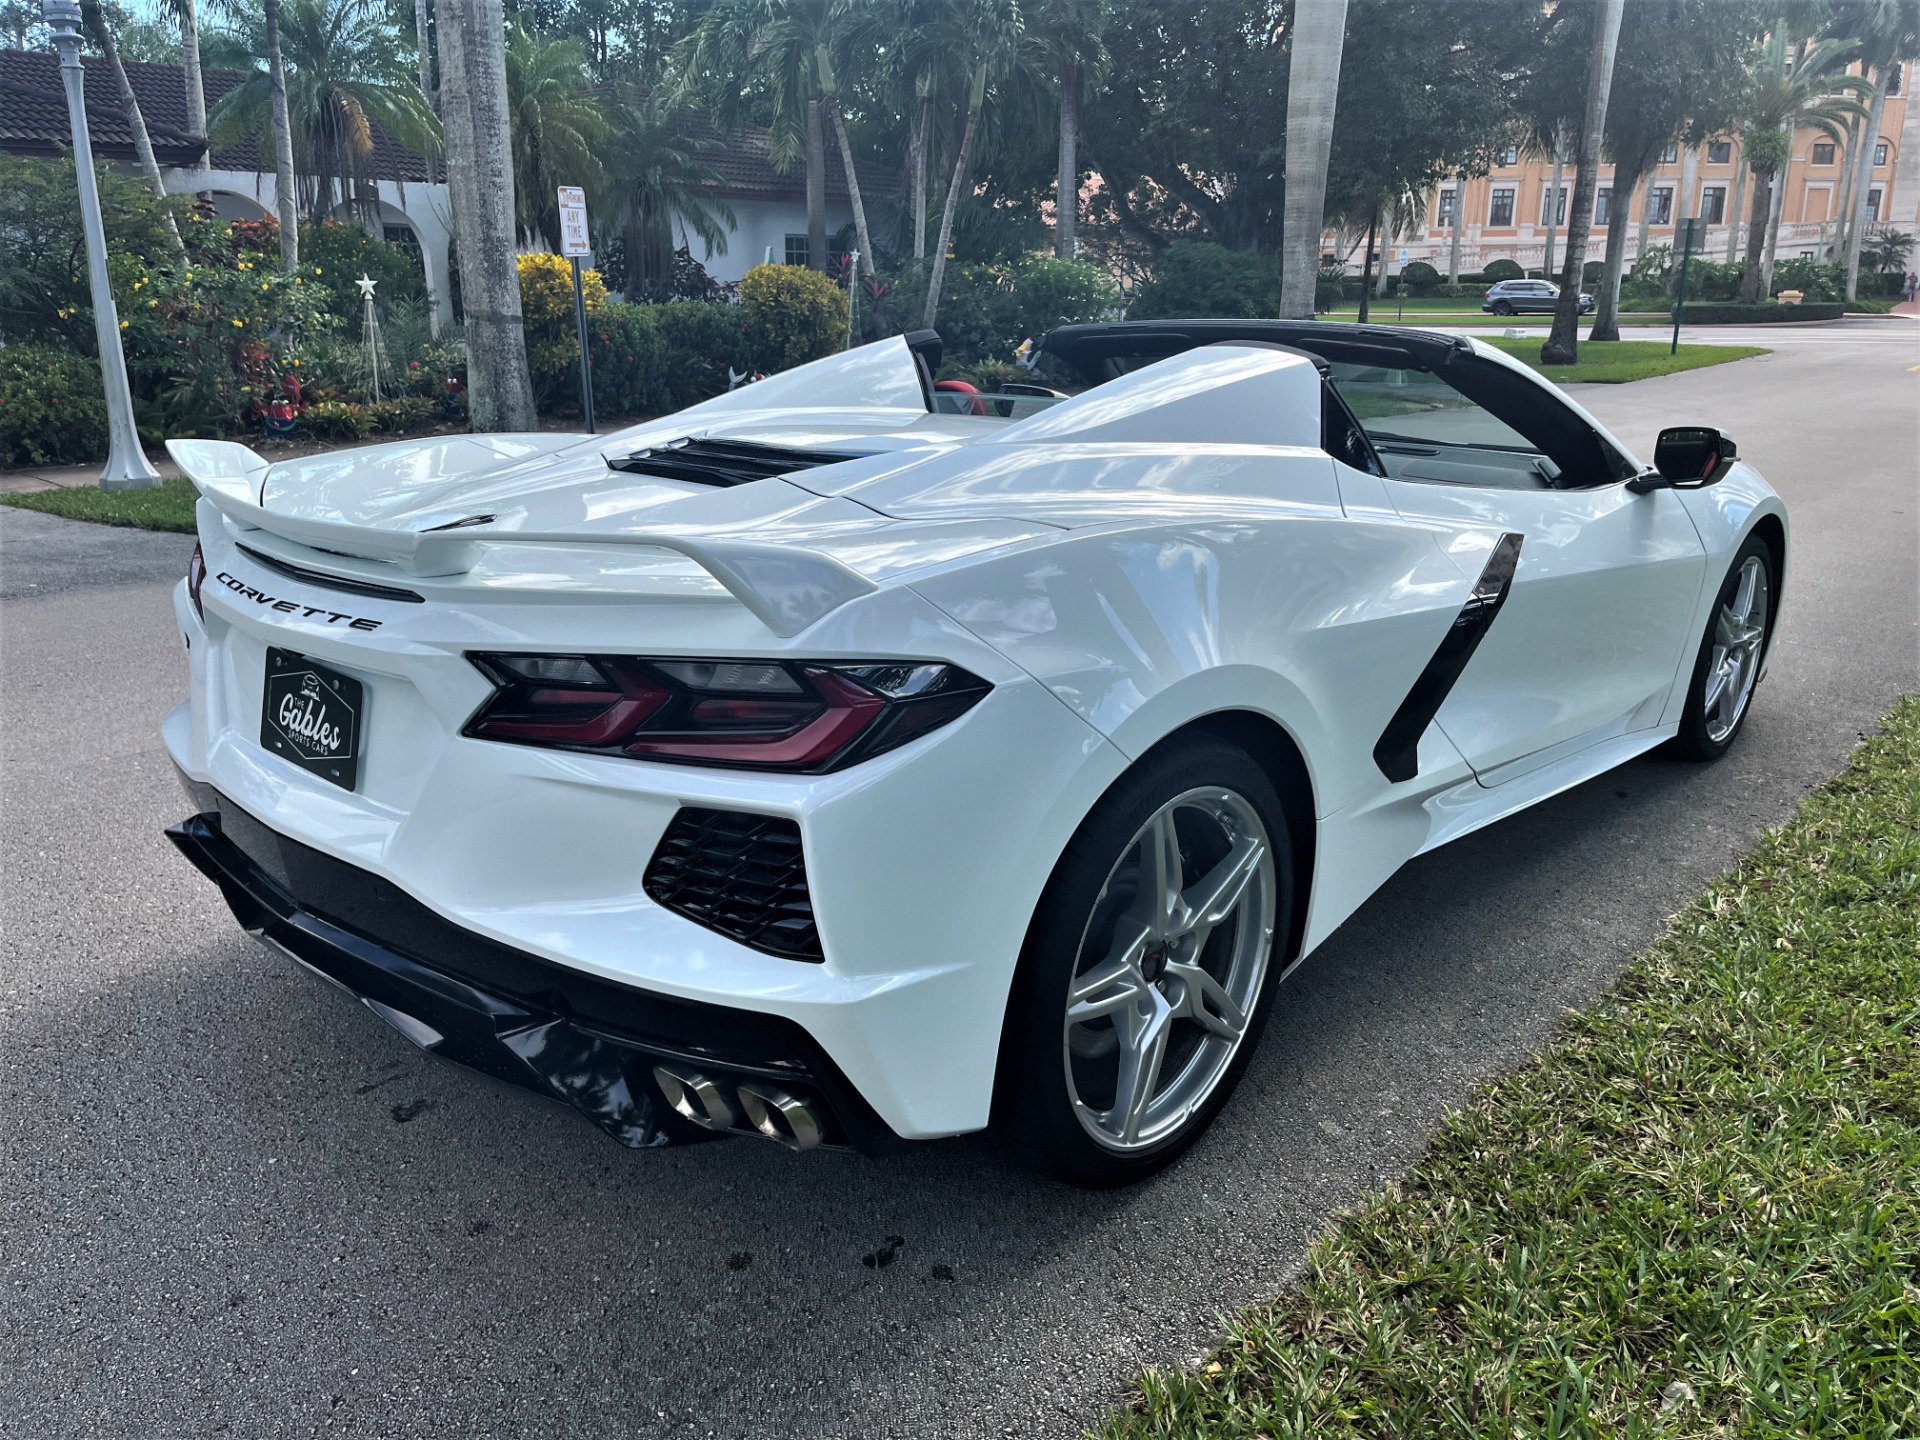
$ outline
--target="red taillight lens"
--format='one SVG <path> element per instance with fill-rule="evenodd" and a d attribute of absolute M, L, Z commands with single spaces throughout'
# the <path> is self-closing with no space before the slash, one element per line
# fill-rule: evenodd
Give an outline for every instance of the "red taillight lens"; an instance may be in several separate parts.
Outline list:
<path fill-rule="evenodd" d="M 989 684 L 955 666 L 923 662 L 695 661 L 629 657 L 475 654 L 468 657 L 499 687 L 463 731 L 472 737 L 677 762 L 799 772 L 829 771 L 891 749 L 956 718 L 986 694 Z"/>
<path fill-rule="evenodd" d="M 204 622 L 204 612 L 201 593 L 207 570 L 201 545 L 197 539 L 188 562 L 186 577 L 189 596 L 197 614 Z"/>

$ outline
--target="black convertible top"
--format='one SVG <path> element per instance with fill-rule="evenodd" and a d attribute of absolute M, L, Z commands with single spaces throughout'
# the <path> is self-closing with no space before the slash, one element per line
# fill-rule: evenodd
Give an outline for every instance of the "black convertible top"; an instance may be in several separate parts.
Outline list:
<path fill-rule="evenodd" d="M 1045 334 L 1034 354 L 1051 357 L 1092 387 L 1124 374 L 1121 360 L 1157 361 L 1203 346 L 1234 342 L 1277 345 L 1336 365 L 1429 372 L 1510 427 L 1558 465 L 1563 488 L 1583 488 L 1611 483 L 1635 472 L 1632 463 L 1605 443 L 1591 425 L 1573 409 L 1553 402 L 1553 387 L 1477 353 L 1465 338 L 1400 328 L 1332 322 L 1250 319 L 1168 319 L 1062 326 Z"/>

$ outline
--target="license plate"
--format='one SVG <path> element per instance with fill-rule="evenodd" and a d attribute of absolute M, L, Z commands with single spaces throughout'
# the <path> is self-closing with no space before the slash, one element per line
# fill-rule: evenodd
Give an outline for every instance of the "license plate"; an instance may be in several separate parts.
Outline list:
<path fill-rule="evenodd" d="M 267 653 L 261 728 L 261 746 L 314 774 L 350 790 L 356 788 L 361 726 L 365 714 L 363 683 L 287 650 L 269 648 Z"/>

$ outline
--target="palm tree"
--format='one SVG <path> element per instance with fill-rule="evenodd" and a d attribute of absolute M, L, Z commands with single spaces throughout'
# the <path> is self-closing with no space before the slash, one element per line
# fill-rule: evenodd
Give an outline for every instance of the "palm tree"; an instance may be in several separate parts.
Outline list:
<path fill-rule="evenodd" d="M 559 234 L 557 186 L 576 183 L 598 193 L 605 183 L 605 170 L 598 156 L 611 132 L 608 122 L 591 94 L 585 45 L 578 39 L 556 39 L 535 35 L 515 23 L 506 46 L 506 77 L 512 133 L 517 225 L 528 240 L 550 248 Z"/>
<path fill-rule="evenodd" d="M 505 23 L 502 0 L 437 0 L 436 19 L 441 67 L 447 165 L 462 289 L 469 382 L 469 424 L 477 431 L 534 430 L 538 423 L 527 361 L 515 242 L 515 175 L 507 99 Z"/>
<path fill-rule="evenodd" d="M 875 36 L 879 9 L 849 5 L 843 0 L 716 0 L 683 44 L 679 58 L 681 99 L 702 88 L 715 98 L 721 123 L 731 126 L 739 117 L 743 98 L 754 92 L 766 93 L 772 108 L 770 157 L 783 170 L 803 157 L 806 164 L 810 267 L 825 269 L 825 128 L 831 122 L 838 142 L 867 273 L 871 276 L 872 246 L 831 56 L 856 33 L 869 43 Z"/>
<path fill-rule="evenodd" d="M 1872 88 L 1860 78 L 1837 73 L 1848 51 L 1847 41 L 1825 40 L 1809 48 L 1797 64 L 1789 65 L 1786 33 L 1778 31 L 1765 42 L 1752 68 L 1741 106 L 1743 152 L 1754 181 L 1740 301 L 1752 304 L 1760 299 L 1763 280 L 1762 257 L 1775 204 L 1773 181 L 1790 157 L 1793 135 L 1801 128 L 1813 128 L 1844 145 L 1846 124 L 1867 114 L 1852 96 Z"/>
<path fill-rule="evenodd" d="M 938 30 L 954 53 L 970 62 L 967 106 L 959 147 L 952 170 L 923 306 L 922 327 L 934 326 L 957 212 L 972 176 L 974 152 L 991 87 L 995 81 L 1008 81 L 1023 71 L 1034 56 L 1026 48 L 1026 27 L 1017 0 L 954 0 Z"/>
<path fill-rule="evenodd" d="M 730 208 L 711 194 L 722 180 L 711 159 L 720 146 L 699 116 L 658 90 L 618 92 L 612 110 L 617 134 L 610 154 L 610 191 L 613 222 L 623 236 L 627 265 L 626 292 L 629 299 L 665 297 L 664 287 L 670 277 L 676 228 L 702 241 L 710 253 L 724 253 L 734 217 Z"/>
<path fill-rule="evenodd" d="M 281 85 L 285 88 L 289 144 L 298 169 L 311 179 L 306 195 L 308 216 L 317 222 L 336 206 L 361 200 L 376 122 L 402 144 L 423 153 L 435 138 L 439 126 L 418 86 L 407 44 L 383 0 L 268 0 L 262 14 L 241 13 L 239 27 L 253 54 L 267 56 L 269 66 L 223 96 L 209 120 L 214 141 L 267 132 Z M 271 64 L 276 54 L 281 62 L 282 79 L 277 86 Z M 278 30 L 278 44 L 262 29 Z"/>
<path fill-rule="evenodd" d="M 141 169 L 156 198 L 163 202 L 167 199 L 167 194 L 140 106 L 125 71 L 114 32 L 98 0 L 80 0 L 83 24 L 106 60 L 132 136 Z M 165 225 L 172 237 L 175 248 L 184 253 L 171 211 L 164 211 Z"/>
<path fill-rule="evenodd" d="M 1607 115 L 1624 0 L 1600 0 L 1587 79 L 1585 108 L 1579 136 L 1576 178 L 1569 217 L 1566 253 L 1559 297 L 1552 329 L 1540 355 L 1543 364 L 1577 364 L 1578 303 L 1597 185 L 1597 174 Z"/>
<path fill-rule="evenodd" d="M 1853 199 L 1845 223 L 1844 261 L 1847 272 L 1845 298 L 1856 299 L 1862 242 L 1866 225 L 1873 152 L 1878 140 L 1893 75 L 1903 65 L 1909 65 L 1920 53 L 1920 4 L 1913 0 L 1875 0 L 1866 13 L 1860 35 L 1862 61 L 1874 74 L 1871 99 L 1855 164 Z"/>
<path fill-rule="evenodd" d="M 279 237 L 283 268 L 290 275 L 296 270 L 298 262 L 298 211 L 292 147 L 292 128 L 287 91 L 279 0 L 263 0 L 264 37 L 267 49 L 270 129 L 273 141 L 276 182 L 276 207 L 279 219 Z"/>
<path fill-rule="evenodd" d="M 207 132 L 207 111 L 202 70 L 197 7 L 196 0 L 163 0 L 164 8 L 174 17 L 180 36 L 189 131 L 195 136 L 204 138 Z"/>
<path fill-rule="evenodd" d="M 1107 60 L 1101 37 L 1107 18 L 1106 0 L 1047 0 L 1035 14 L 1031 34 L 1038 51 L 1057 77 L 1058 111 L 1057 180 L 1055 198 L 1055 255 L 1062 259 L 1076 258 L 1080 178 L 1079 152 L 1081 102 L 1088 85 L 1096 84 Z"/>
<path fill-rule="evenodd" d="M 1696 147 L 1731 124 L 1742 83 L 1741 60 L 1758 35 L 1743 32 L 1731 13 L 1714 25 L 1704 25 L 1661 0 L 1627 0 L 1606 121 L 1606 144 L 1613 161 L 1613 194 L 1620 207 L 1608 227 L 1605 270 L 1589 340 L 1618 341 L 1617 302 L 1627 246 L 1626 200 L 1654 168 L 1668 145 L 1676 143 L 1686 148 L 1680 205 L 1676 212 L 1676 239 L 1687 233 L 1681 226 L 1689 211 Z"/>
<path fill-rule="evenodd" d="M 1347 0 L 1297 0 L 1289 70 L 1280 318 L 1309 319 L 1313 318 L 1328 169 L 1344 42 Z M 1455 225 L 1459 224 L 1457 199 Z"/>
<path fill-rule="evenodd" d="M 827 45 L 823 41 L 815 46 L 817 74 L 822 96 L 822 106 L 834 129 L 855 222 L 859 269 L 870 282 L 875 276 L 873 247 L 868 227 L 866 213 L 843 111 L 837 77 Z"/>

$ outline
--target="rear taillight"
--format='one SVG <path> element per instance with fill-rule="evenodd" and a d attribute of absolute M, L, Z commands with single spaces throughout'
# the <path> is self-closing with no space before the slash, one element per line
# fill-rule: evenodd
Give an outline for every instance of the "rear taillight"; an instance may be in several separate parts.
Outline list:
<path fill-rule="evenodd" d="M 201 545 L 197 539 L 188 562 L 186 580 L 190 599 L 197 614 L 204 622 L 204 610 L 201 596 L 201 592 L 207 570 Z"/>
<path fill-rule="evenodd" d="M 462 732 L 470 737 L 683 763 L 804 772 L 833 770 L 897 747 L 958 717 L 983 697 L 991 686 L 957 666 L 928 662 L 838 662 L 749 660 L 691 660 L 618 656 L 475 653 L 468 657 L 498 687 Z"/>

